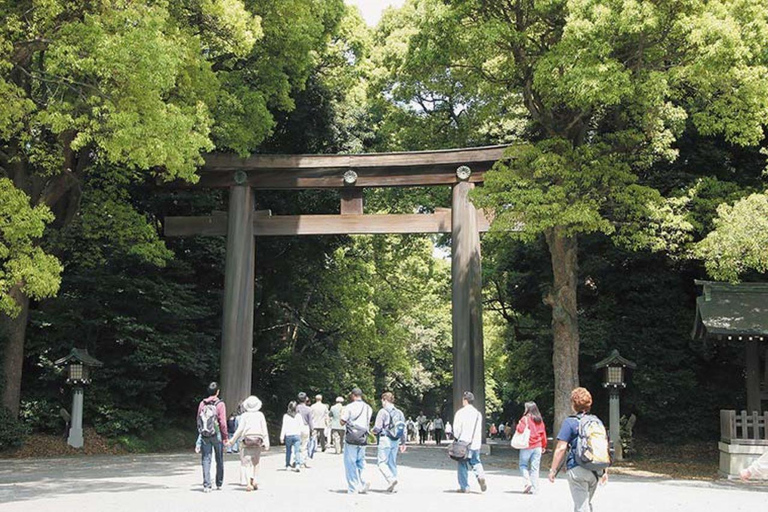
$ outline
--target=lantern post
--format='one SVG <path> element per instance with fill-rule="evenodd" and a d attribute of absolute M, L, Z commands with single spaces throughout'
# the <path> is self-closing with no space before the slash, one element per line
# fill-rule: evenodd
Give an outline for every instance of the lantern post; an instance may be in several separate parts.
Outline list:
<path fill-rule="evenodd" d="M 67 377 L 67 383 L 73 386 L 72 408 L 70 429 L 67 443 L 74 448 L 82 448 L 84 443 L 82 423 L 83 417 L 83 407 L 84 387 L 91 383 L 90 374 L 90 369 L 94 367 L 99 367 L 104 364 L 90 355 L 86 349 L 81 349 L 73 348 L 69 354 L 55 362 L 56 365 L 66 365 Z"/>
<path fill-rule="evenodd" d="M 635 369 L 637 364 L 621 356 L 617 350 L 613 350 L 609 356 L 593 366 L 596 371 L 604 370 L 603 383 L 603 387 L 609 389 L 609 435 L 614 448 L 614 458 L 619 461 L 623 459 L 623 451 L 620 434 L 620 390 L 626 387 L 626 369 Z"/>

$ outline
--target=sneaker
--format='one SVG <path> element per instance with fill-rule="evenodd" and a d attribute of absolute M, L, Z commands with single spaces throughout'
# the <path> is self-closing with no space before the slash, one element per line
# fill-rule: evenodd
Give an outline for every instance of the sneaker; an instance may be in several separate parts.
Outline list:
<path fill-rule="evenodd" d="M 221 487 L 220 485 L 216 487 L 217 492 L 218 491 L 221 491 L 222 489 L 222 485 Z"/>
<path fill-rule="evenodd" d="M 483 478 L 479 479 L 478 480 L 479 484 L 482 492 L 484 492 L 488 489 L 487 488 L 486 480 Z"/>
<path fill-rule="evenodd" d="M 204 488 L 203 492 L 205 493 L 209 493 L 213 490 L 209 487 L 204 487 Z"/>
<path fill-rule="evenodd" d="M 360 492 L 360 494 L 367 494 L 370 489 L 370 483 L 366 482 L 363 487 L 363 488 Z"/>
<path fill-rule="evenodd" d="M 249 483 L 246 487 L 246 491 L 249 492 L 253 491 L 254 487 L 250 484 Z"/>
<path fill-rule="evenodd" d="M 294 472 L 299 473 L 300 473 L 300 468 L 298 467 L 294 467 L 293 470 Z"/>
<path fill-rule="evenodd" d="M 531 492 L 532 487 L 531 484 L 527 484 L 524 486 L 523 493 L 526 494 L 530 494 Z"/>
<path fill-rule="evenodd" d="M 457 490 L 457 493 L 469 493 L 469 489 L 461 488 Z"/>
<path fill-rule="evenodd" d="M 390 484 L 387 489 L 388 494 L 389 493 L 391 493 L 395 492 L 395 488 L 398 483 L 398 479 L 394 479 Z"/>

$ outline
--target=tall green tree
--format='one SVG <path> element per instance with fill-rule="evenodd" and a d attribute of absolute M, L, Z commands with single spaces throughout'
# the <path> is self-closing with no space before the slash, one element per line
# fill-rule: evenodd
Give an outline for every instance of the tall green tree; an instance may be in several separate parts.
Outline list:
<path fill-rule="evenodd" d="M 638 177 L 657 161 L 676 158 L 674 143 L 688 122 L 703 134 L 720 134 L 736 144 L 757 144 L 763 139 L 768 103 L 768 74 L 765 49 L 768 38 L 768 13 L 760 0 L 678 1 L 573 0 L 492 2 L 481 0 L 413 0 L 405 6 L 408 24 L 389 31 L 401 34 L 391 69 L 402 71 L 389 80 L 389 92 L 408 110 L 425 97 L 427 110 L 441 105 L 450 119 L 465 110 L 486 111 L 474 124 L 518 127 L 513 120 L 526 121 L 509 159 L 487 175 L 485 186 L 475 197 L 477 203 L 495 212 L 495 230 L 522 228 L 517 236 L 529 241 L 543 235 L 549 249 L 553 279 L 544 299 L 552 312 L 555 424 L 568 415 L 570 390 L 579 383 L 578 365 L 579 343 L 577 288 L 579 235 L 600 232 L 633 246 L 647 243 L 664 248 L 662 229 L 674 218 L 657 191 L 639 183 Z M 672 222 L 674 229 L 686 229 L 685 224 Z M 459 126 L 455 119 L 445 130 Z"/>
<path fill-rule="evenodd" d="M 196 181 L 195 168 L 202 162 L 201 153 L 218 147 L 244 153 L 253 152 L 274 127 L 274 112 L 293 108 L 292 93 L 302 88 L 313 65 L 316 52 L 324 48 L 344 9 L 341 0 L 326 2 L 307 0 L 244 2 L 239 0 L 94 2 L 56 0 L 48 2 L 0 0 L 0 120 L 0 172 L 29 197 L 30 207 L 45 206 L 55 215 L 54 229 L 60 229 L 78 215 L 86 182 L 95 166 L 110 167 L 117 187 L 150 177 L 166 181 L 177 179 Z M 30 286 L 20 279 L 0 289 L 0 293 L 17 301 L 13 312 L 0 316 L 0 329 L 5 337 L 3 405 L 17 413 L 25 330 L 30 295 L 22 291 Z M 116 192 L 105 204 L 116 206 L 118 215 L 130 215 L 125 197 Z M 147 229 L 135 228 L 132 233 L 146 242 Z M 114 212 L 101 210 L 106 217 Z M 96 224 L 106 228 L 110 222 Z"/>

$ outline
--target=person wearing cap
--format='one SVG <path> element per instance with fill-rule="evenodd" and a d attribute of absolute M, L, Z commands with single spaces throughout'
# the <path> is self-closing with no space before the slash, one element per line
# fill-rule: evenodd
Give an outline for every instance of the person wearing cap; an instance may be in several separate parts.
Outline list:
<path fill-rule="evenodd" d="M 258 477 L 260 458 L 262 450 L 269 450 L 270 445 L 266 419 L 261 411 L 262 403 L 260 399 L 255 396 L 249 396 L 242 404 L 243 413 L 240 417 L 238 428 L 226 444 L 231 447 L 235 442 L 242 439 L 242 444 L 240 452 L 241 466 L 241 481 L 246 482 L 246 491 L 258 490 Z"/>
<path fill-rule="evenodd" d="M 326 439 L 325 430 L 329 422 L 329 409 L 328 405 L 322 402 L 323 396 L 319 394 L 315 396 L 315 403 L 310 407 L 312 415 L 312 420 L 314 428 L 315 436 L 322 452 L 326 452 Z"/>
<path fill-rule="evenodd" d="M 343 425 L 341 423 L 341 418 L 344 407 L 343 405 L 344 399 L 340 396 L 335 399 L 335 405 L 331 407 L 329 412 L 331 433 L 331 440 L 336 454 L 342 453 L 343 447 L 343 442 L 345 430 Z"/>
<path fill-rule="evenodd" d="M 313 431 L 312 413 L 310 408 L 307 403 L 309 399 L 306 393 L 300 392 L 297 397 L 297 405 L 296 412 L 303 418 L 305 426 L 303 428 L 301 434 L 301 458 L 303 462 L 302 465 L 305 469 L 309 468 L 307 461 L 310 457 L 310 444 Z"/>
<path fill-rule="evenodd" d="M 356 444 L 352 437 L 348 437 L 345 442 L 344 457 L 344 465 L 349 494 L 366 494 L 370 488 L 370 484 L 364 479 L 366 445 L 367 439 L 360 444 Z M 363 394 L 360 388 L 354 388 L 351 393 L 351 403 L 343 410 L 341 422 L 347 429 L 346 435 L 350 436 L 356 430 L 367 432 L 370 430 L 370 423 L 372 415 L 372 408 L 363 401 Z M 351 429 L 351 425 L 357 429 Z"/>
<path fill-rule="evenodd" d="M 453 424 L 454 439 L 465 442 L 469 444 L 468 459 L 458 461 L 458 480 L 460 493 L 469 493 L 468 473 L 471 468 L 478 480 L 481 490 L 485 492 L 487 487 L 483 465 L 480 460 L 480 451 L 482 440 L 483 427 L 481 414 L 473 405 L 475 399 L 473 393 L 465 391 L 462 397 L 463 407 L 456 412 Z"/>

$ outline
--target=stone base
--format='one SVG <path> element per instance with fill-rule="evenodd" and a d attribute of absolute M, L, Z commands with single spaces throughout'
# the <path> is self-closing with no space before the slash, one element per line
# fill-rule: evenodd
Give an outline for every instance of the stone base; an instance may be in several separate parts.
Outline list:
<path fill-rule="evenodd" d="M 82 448 L 84 445 L 83 431 L 80 429 L 71 428 L 70 431 L 67 443 L 71 446 L 75 448 Z"/>
<path fill-rule="evenodd" d="M 719 470 L 719 474 L 724 477 L 730 479 L 734 479 L 739 478 L 739 472 L 747 467 L 764 453 L 768 451 L 768 445 L 752 445 L 732 444 L 720 442 L 718 444 L 720 452 Z"/>

